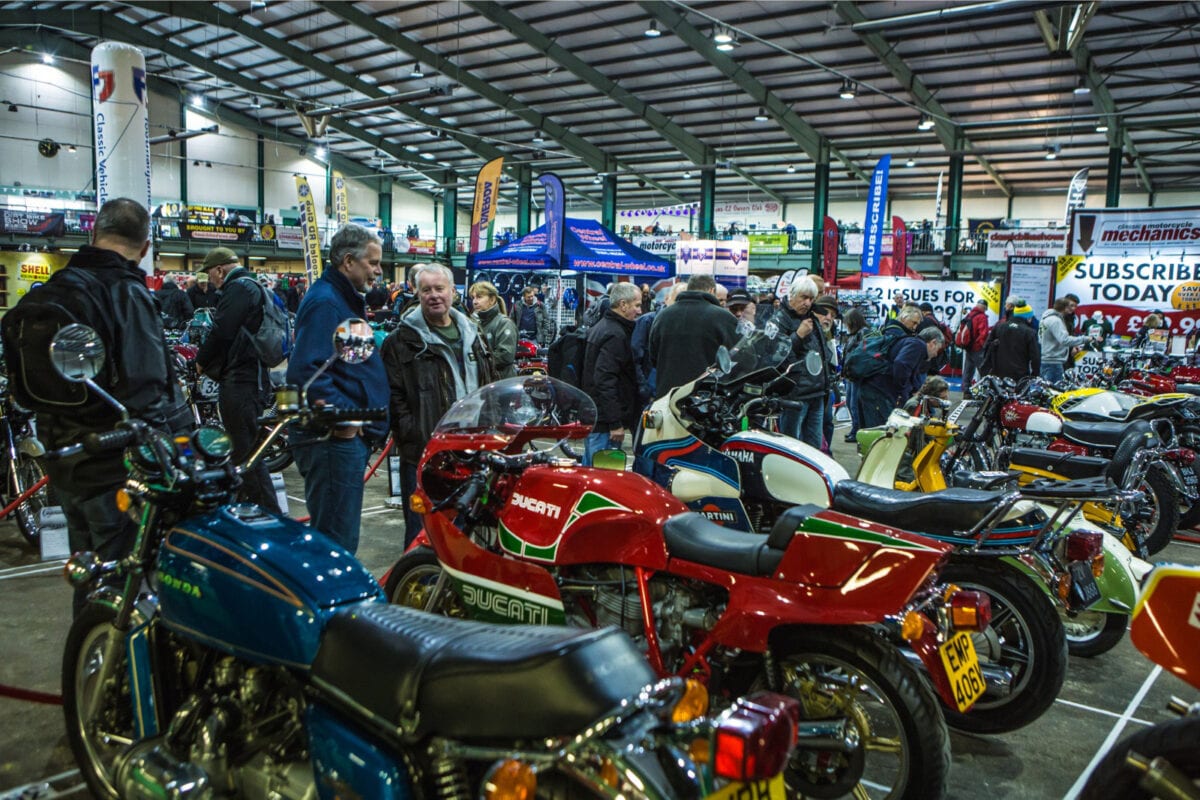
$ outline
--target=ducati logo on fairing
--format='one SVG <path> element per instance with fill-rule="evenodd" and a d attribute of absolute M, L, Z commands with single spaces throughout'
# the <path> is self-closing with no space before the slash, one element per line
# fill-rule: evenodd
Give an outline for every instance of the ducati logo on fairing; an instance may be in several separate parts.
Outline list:
<path fill-rule="evenodd" d="M 515 492 L 511 496 L 511 500 L 512 504 L 518 507 L 526 509 L 534 513 L 556 519 L 560 518 L 561 512 L 561 506 L 544 501 L 522 495 Z"/>
<path fill-rule="evenodd" d="M 490 612 L 502 618 L 516 622 L 538 624 L 550 624 L 549 610 L 543 606 L 482 587 L 463 582 L 461 589 L 462 597 L 465 604 L 484 612 Z"/>

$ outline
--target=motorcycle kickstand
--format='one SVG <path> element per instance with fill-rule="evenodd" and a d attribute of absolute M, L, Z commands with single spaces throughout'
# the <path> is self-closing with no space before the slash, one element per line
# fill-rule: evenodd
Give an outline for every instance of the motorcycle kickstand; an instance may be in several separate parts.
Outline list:
<path fill-rule="evenodd" d="M 429 613 L 433 613 L 442 594 L 445 589 L 445 585 L 447 578 L 447 573 L 445 569 L 439 570 L 437 579 L 430 593 L 423 610 Z"/>

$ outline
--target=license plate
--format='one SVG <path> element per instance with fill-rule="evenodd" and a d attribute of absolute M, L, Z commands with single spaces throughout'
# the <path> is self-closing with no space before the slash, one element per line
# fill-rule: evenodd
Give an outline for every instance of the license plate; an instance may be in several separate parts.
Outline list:
<path fill-rule="evenodd" d="M 731 783 L 714 793 L 707 796 L 706 800 L 786 800 L 786 790 L 782 773 L 768 780 L 762 780 L 752 783 Z"/>
<path fill-rule="evenodd" d="M 1075 610 L 1082 610 L 1088 608 L 1100 599 L 1100 592 L 1091 568 L 1090 564 L 1083 562 L 1071 562 L 1068 567 L 1072 579 L 1071 596 L 1074 601 L 1072 605 Z"/>
<path fill-rule="evenodd" d="M 966 632 L 959 632 L 939 647 L 939 653 L 948 675 L 958 711 L 965 712 L 984 694 L 985 685 L 972 639 Z"/>

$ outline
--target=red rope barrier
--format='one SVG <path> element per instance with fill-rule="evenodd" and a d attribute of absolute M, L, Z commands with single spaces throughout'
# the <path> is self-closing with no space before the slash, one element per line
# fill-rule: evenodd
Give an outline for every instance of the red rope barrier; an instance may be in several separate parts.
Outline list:
<path fill-rule="evenodd" d="M 5 518 L 20 505 L 25 502 L 47 484 L 49 477 L 44 475 L 40 480 L 20 495 L 11 503 L 0 511 L 0 519 Z"/>
<path fill-rule="evenodd" d="M 0 684 L 0 697 L 6 697 L 17 700 L 52 705 L 62 705 L 63 700 L 61 695 L 47 693 Z"/>

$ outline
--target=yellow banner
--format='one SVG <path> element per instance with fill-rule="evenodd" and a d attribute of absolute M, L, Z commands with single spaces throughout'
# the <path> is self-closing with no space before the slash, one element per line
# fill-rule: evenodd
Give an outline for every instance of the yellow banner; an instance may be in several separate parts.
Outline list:
<path fill-rule="evenodd" d="M 303 233 L 305 264 L 309 287 L 321 275 L 322 269 L 319 234 L 315 203 L 306 177 L 296 173 L 295 177 L 300 215 L 300 226 Z"/>
<path fill-rule="evenodd" d="M 334 199 L 334 206 L 336 223 L 339 228 L 348 223 L 349 218 L 346 182 L 343 174 L 336 170 L 332 172 Z"/>
<path fill-rule="evenodd" d="M 482 242 L 487 238 L 488 230 L 495 218 L 503 163 L 503 156 L 486 163 L 479 171 L 476 181 L 472 216 L 469 252 L 473 254 L 479 252 Z"/>
<path fill-rule="evenodd" d="M 11 307 L 34 286 L 47 280 L 55 272 L 67 263 L 69 256 L 63 253 L 54 253 L 5 251 L 0 253 L 0 274 L 7 275 L 7 281 L 0 284 L 0 308 Z"/>
<path fill-rule="evenodd" d="M 977 296 L 983 299 L 987 302 L 989 310 L 995 314 L 999 314 L 1001 310 L 1001 284 L 997 282 L 992 283 L 972 282 L 972 286 L 976 289 Z"/>
<path fill-rule="evenodd" d="M 1062 255 L 1057 257 L 1057 281 L 1061 282 L 1069 275 L 1074 268 L 1084 261 L 1085 256 L 1081 255 Z"/>

